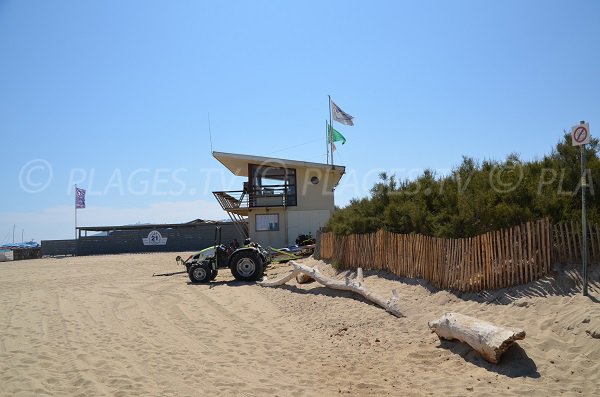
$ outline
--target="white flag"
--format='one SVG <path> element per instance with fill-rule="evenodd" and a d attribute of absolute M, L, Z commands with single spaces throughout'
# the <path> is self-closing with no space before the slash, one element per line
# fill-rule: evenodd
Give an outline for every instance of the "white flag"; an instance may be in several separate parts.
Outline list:
<path fill-rule="evenodd" d="M 345 112 L 340 108 L 332 101 L 331 102 L 331 108 L 333 120 L 334 120 L 342 124 L 352 126 L 354 125 L 352 120 L 354 117 Z"/>

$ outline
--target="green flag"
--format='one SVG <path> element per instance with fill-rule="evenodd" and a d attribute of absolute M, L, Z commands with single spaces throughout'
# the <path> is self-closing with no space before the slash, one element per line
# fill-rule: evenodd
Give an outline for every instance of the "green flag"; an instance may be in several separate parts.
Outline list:
<path fill-rule="evenodd" d="M 342 141 L 342 145 L 346 143 L 346 139 L 340 132 L 336 130 L 331 126 L 330 127 L 330 138 L 332 142 L 335 142 Z"/>

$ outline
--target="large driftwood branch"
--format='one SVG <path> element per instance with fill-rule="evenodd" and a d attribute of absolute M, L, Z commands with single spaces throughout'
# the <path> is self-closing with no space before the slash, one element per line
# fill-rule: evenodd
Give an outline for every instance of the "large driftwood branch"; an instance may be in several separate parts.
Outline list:
<path fill-rule="evenodd" d="M 265 279 L 257 284 L 262 286 L 269 287 L 279 286 L 284 284 L 301 273 L 313 279 L 326 287 L 339 290 L 351 291 L 361 295 L 370 301 L 380 306 L 392 314 L 398 317 L 405 317 L 397 307 L 398 296 L 395 290 L 392 291 L 392 296 L 386 300 L 377 294 L 367 290 L 363 283 L 363 275 L 361 267 L 357 271 L 357 277 L 354 279 L 347 277 L 343 280 L 339 280 L 328 277 L 319 272 L 317 268 L 313 268 L 291 261 L 288 263 L 294 268 L 290 272 L 281 278 L 272 281 Z"/>
<path fill-rule="evenodd" d="M 428 323 L 430 329 L 434 332 L 441 338 L 452 340 L 457 339 L 469 345 L 483 356 L 488 361 L 494 363 L 498 363 L 502 354 L 517 340 L 521 340 L 525 338 L 525 331 L 520 329 L 513 329 L 500 327 L 488 322 L 475 318 L 457 313 L 446 313 L 439 319 Z"/>

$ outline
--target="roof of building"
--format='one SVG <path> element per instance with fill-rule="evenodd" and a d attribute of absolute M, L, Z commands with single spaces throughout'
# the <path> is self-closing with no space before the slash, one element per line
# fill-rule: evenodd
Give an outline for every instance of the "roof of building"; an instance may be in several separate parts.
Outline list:
<path fill-rule="evenodd" d="M 7 243 L 3 245 L 0 246 L 0 249 L 8 249 L 12 250 L 25 249 L 32 249 L 39 248 L 40 244 L 32 240 L 32 241 L 28 242 L 16 243 Z"/>
<path fill-rule="evenodd" d="M 168 224 L 136 224 L 132 225 L 110 226 L 92 226 L 78 227 L 76 228 L 82 231 L 108 231 L 152 229 L 171 229 L 191 227 L 206 225 L 213 225 L 228 224 L 232 222 L 228 221 L 214 221 L 197 219 L 186 223 Z"/>
<path fill-rule="evenodd" d="M 267 166 L 287 168 L 296 167 L 300 167 L 318 169 L 329 171 L 338 176 L 336 184 L 345 172 L 345 166 L 327 164 L 285 159 L 250 155 L 219 152 L 213 151 L 213 156 L 233 173 L 238 176 L 248 176 L 248 164 L 259 164 Z"/>

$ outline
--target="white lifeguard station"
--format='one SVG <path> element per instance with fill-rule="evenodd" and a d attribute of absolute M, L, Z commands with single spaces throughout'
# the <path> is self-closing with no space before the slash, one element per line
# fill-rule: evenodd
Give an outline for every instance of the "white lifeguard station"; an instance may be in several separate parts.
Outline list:
<path fill-rule="evenodd" d="M 241 234 L 266 247 L 284 247 L 295 244 L 296 237 L 303 234 L 311 234 L 315 236 L 318 229 L 324 226 L 334 211 L 334 191 L 345 171 L 344 166 L 240 154 L 213 152 L 213 156 L 235 175 L 248 178 L 241 190 L 212 192 L 220 204 L 238 227 Z"/>

